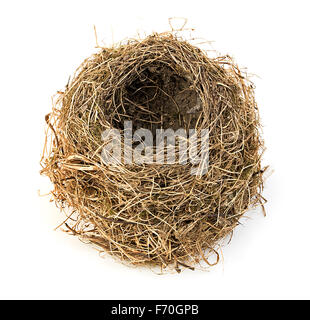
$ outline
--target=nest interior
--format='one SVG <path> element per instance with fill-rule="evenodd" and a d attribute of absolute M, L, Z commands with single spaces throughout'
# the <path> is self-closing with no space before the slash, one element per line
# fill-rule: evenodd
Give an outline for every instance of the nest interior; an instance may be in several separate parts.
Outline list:
<path fill-rule="evenodd" d="M 103 48 L 83 62 L 63 92 L 59 92 L 57 101 L 52 111 L 46 118 L 48 125 L 47 136 L 42 159 L 42 173 L 50 178 L 54 187 L 52 194 L 55 201 L 61 208 L 70 208 L 71 212 L 64 224 L 68 232 L 78 236 L 83 240 L 96 245 L 101 250 L 130 263 L 144 265 L 172 266 L 179 272 L 180 266 L 192 268 L 202 261 L 212 266 L 220 259 L 216 249 L 220 240 L 231 234 L 246 210 L 265 201 L 262 195 L 264 169 L 260 166 L 263 144 L 260 135 L 260 123 L 252 84 L 228 55 L 210 59 L 206 52 L 170 33 L 152 35 L 142 40 L 133 40 L 112 48 Z M 157 129 L 209 129 L 208 172 L 201 177 L 190 174 L 191 163 L 181 164 L 129 164 L 121 163 L 111 166 L 104 164 L 100 154 L 103 144 L 101 135 L 103 130 L 111 128 L 124 130 L 124 120 L 132 120 L 134 130 L 145 127 L 155 134 Z M 216 258 L 210 261 L 211 254 Z"/>

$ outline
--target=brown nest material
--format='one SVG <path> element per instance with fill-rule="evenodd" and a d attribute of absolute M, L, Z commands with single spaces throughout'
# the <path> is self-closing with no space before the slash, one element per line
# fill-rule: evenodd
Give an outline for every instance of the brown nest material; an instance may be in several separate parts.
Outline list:
<path fill-rule="evenodd" d="M 49 177 L 55 187 L 52 193 L 54 199 L 61 208 L 70 208 L 71 212 L 64 224 L 69 232 L 80 237 L 84 241 L 94 244 L 103 251 L 135 265 L 155 265 L 163 267 L 172 266 L 179 272 L 180 266 L 192 268 L 201 261 L 213 266 L 218 260 L 219 256 L 216 250 L 220 240 L 231 234 L 246 210 L 264 202 L 261 195 L 264 170 L 261 166 L 262 142 L 260 135 L 260 123 L 252 85 L 228 55 L 210 59 L 206 52 L 171 33 L 150 35 L 142 40 L 132 40 L 112 48 L 103 48 L 82 63 L 73 78 L 59 95 L 52 112 L 46 118 L 48 126 L 41 173 Z M 209 129 L 209 164 L 207 173 L 199 176 L 190 174 L 191 163 L 160 164 L 156 163 L 132 164 L 119 163 L 111 165 L 104 163 L 101 156 L 103 146 L 102 131 L 108 128 L 124 129 L 124 120 L 132 120 L 134 129 L 147 128 L 153 132 L 159 128 Z M 211 263 L 209 259 L 211 254 L 215 255 Z"/>

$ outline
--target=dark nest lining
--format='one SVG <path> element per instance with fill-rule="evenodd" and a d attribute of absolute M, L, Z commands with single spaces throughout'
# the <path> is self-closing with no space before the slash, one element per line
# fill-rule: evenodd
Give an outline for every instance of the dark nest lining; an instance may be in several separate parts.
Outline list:
<path fill-rule="evenodd" d="M 42 173 L 50 178 L 54 186 L 52 193 L 54 199 L 61 208 L 70 208 L 71 212 L 64 224 L 69 232 L 122 260 L 137 265 L 157 265 L 162 267 L 173 266 L 178 272 L 181 266 L 191 268 L 203 260 L 210 265 L 216 263 L 219 257 L 216 249 L 219 241 L 229 235 L 238 224 L 240 217 L 249 209 L 265 201 L 261 194 L 263 186 L 263 173 L 265 169 L 261 167 L 262 141 L 260 137 L 260 123 L 252 85 L 228 56 L 209 58 L 204 51 L 169 33 L 152 35 L 141 41 L 134 40 L 114 48 L 101 48 L 99 52 L 84 61 L 64 91 L 60 92 L 56 105 L 47 117 L 48 131 L 42 161 Z M 195 176 L 190 174 L 191 163 L 183 164 L 120 164 L 111 166 L 103 163 L 100 154 L 103 145 L 101 134 L 104 129 L 111 128 L 123 129 L 124 120 L 133 120 L 133 129 L 146 128 L 154 131 L 161 128 L 209 129 L 209 168 L 204 176 Z M 209 259 L 211 255 L 215 255 L 212 264 Z"/>
<path fill-rule="evenodd" d="M 172 68 L 155 60 L 147 68 L 143 68 L 136 77 L 125 86 L 125 93 L 122 98 L 124 99 L 124 112 L 126 119 L 133 121 L 133 129 L 145 128 L 151 130 L 155 137 L 155 130 L 162 128 L 164 129 L 169 128 L 176 130 L 179 128 L 190 128 L 195 127 L 196 121 L 188 113 L 197 103 L 198 95 L 191 87 L 190 81 L 181 75 L 176 73 Z M 119 127 L 115 122 L 114 127 Z"/>

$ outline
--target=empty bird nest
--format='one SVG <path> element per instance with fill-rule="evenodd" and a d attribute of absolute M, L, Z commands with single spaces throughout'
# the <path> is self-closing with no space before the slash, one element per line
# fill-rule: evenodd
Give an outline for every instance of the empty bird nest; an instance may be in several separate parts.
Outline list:
<path fill-rule="evenodd" d="M 228 55 L 210 58 L 206 52 L 172 33 L 151 34 L 143 40 L 134 40 L 109 48 L 103 48 L 83 62 L 63 92 L 58 92 L 57 100 L 51 113 L 46 116 L 47 130 L 43 156 L 41 162 L 43 175 L 48 176 L 53 184 L 52 196 L 59 208 L 71 210 L 63 224 L 67 231 L 85 241 L 93 244 L 101 250 L 132 264 L 171 267 L 178 271 L 183 267 L 193 268 L 203 262 L 209 265 L 217 264 L 219 257 L 217 250 L 219 241 L 230 235 L 244 213 L 250 208 L 265 203 L 262 194 L 264 168 L 260 167 L 263 144 L 260 135 L 260 122 L 252 84 Z M 145 137 L 134 135 L 142 128 L 155 136 L 157 132 L 174 132 L 181 128 L 185 133 L 196 132 L 197 143 L 191 146 L 191 136 L 174 139 L 179 143 L 171 162 L 169 144 L 165 138 L 161 161 L 156 161 L 156 152 L 151 147 L 143 149 Z M 103 159 L 103 151 L 107 145 L 102 133 L 108 130 L 117 131 L 121 157 L 109 163 Z M 131 125 L 133 138 L 132 151 L 142 159 L 149 155 L 146 161 L 125 161 L 125 137 L 127 124 Z M 207 157 L 200 157 L 200 162 L 180 160 L 202 147 L 202 131 L 207 132 Z M 203 155 L 197 151 L 196 158 Z"/>

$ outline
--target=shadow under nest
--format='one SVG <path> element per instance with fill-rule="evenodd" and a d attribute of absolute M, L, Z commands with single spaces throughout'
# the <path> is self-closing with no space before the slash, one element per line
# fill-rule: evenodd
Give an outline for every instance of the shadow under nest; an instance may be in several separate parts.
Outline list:
<path fill-rule="evenodd" d="M 260 134 L 260 122 L 252 85 L 228 56 L 211 58 L 202 50 L 170 33 L 152 35 L 142 40 L 133 40 L 113 48 L 103 48 L 82 63 L 73 78 L 59 95 L 53 110 L 46 118 L 48 125 L 47 138 L 42 159 L 42 173 L 50 178 L 54 187 L 52 194 L 55 201 L 61 208 L 70 208 L 71 212 L 64 224 L 70 233 L 79 236 L 82 240 L 96 245 L 99 249 L 134 265 L 156 265 L 164 268 L 169 266 L 180 272 L 180 267 L 193 268 L 202 261 L 211 266 L 219 261 L 217 246 L 238 224 L 240 217 L 250 208 L 265 203 L 262 194 L 264 168 L 260 167 L 263 144 Z M 155 135 L 158 129 L 185 129 L 208 130 L 208 170 L 203 176 L 191 175 L 192 163 L 163 163 L 131 164 L 122 163 L 108 165 L 102 162 L 101 151 L 103 147 L 102 132 L 106 129 L 117 129 L 124 132 L 124 121 L 132 121 L 133 131 L 143 128 L 148 129 Z"/>

